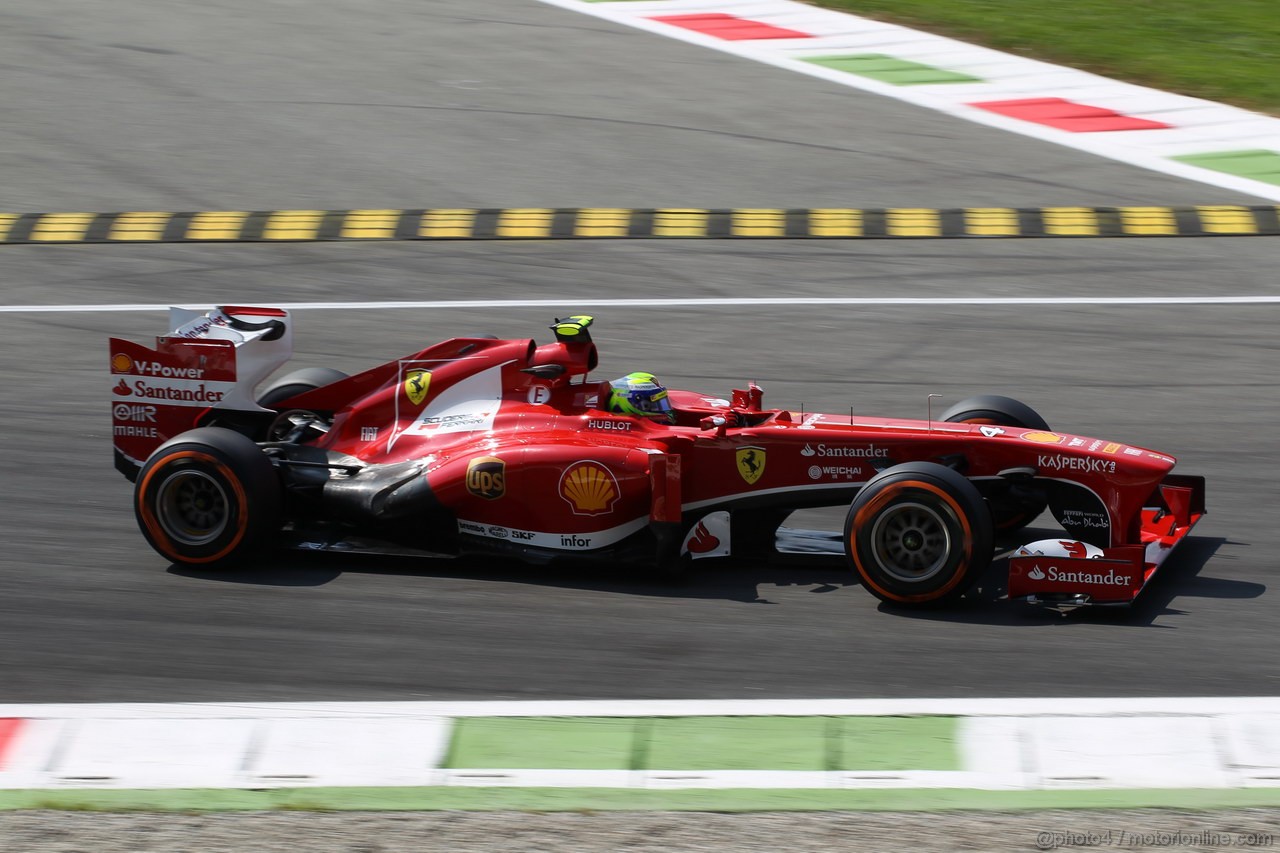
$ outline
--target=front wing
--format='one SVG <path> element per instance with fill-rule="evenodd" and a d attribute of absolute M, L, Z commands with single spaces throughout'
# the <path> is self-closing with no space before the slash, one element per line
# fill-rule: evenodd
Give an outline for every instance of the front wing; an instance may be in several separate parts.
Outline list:
<path fill-rule="evenodd" d="M 1139 541 L 1104 549 L 1102 558 L 1082 558 L 1031 556 L 1014 556 L 1009 559 L 1008 597 L 1036 603 L 1052 603 L 1102 605 L 1129 605 L 1136 599 L 1177 545 L 1181 543 L 1205 514 L 1205 479 L 1198 476 L 1168 475 L 1155 492 L 1160 504 L 1142 509 Z"/>

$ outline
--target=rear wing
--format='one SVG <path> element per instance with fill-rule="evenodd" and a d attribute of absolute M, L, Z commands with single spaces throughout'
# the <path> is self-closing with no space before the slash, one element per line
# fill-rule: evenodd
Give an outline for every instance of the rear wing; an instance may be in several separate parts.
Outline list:
<path fill-rule="evenodd" d="M 265 411 L 254 400 L 254 388 L 292 356 L 292 325 L 287 311 L 275 308 L 225 306 L 206 311 L 170 308 L 169 333 L 156 338 L 154 348 L 119 338 L 110 339 L 110 357 L 113 441 L 116 468 L 132 481 L 150 454 L 166 440 L 197 425 L 211 409 L 257 412 Z"/>

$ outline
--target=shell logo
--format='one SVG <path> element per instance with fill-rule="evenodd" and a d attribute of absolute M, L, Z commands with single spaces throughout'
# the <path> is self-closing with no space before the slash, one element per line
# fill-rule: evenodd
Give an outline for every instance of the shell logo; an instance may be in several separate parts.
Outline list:
<path fill-rule="evenodd" d="M 1038 431 L 1024 433 L 1021 437 L 1026 440 L 1036 443 L 1051 444 L 1057 444 L 1063 442 L 1063 437 L 1055 433 Z"/>
<path fill-rule="evenodd" d="M 111 368 L 113 373 L 132 373 L 134 369 L 134 363 L 132 358 L 126 354 L 120 353 L 112 355 L 111 362 Z"/>
<path fill-rule="evenodd" d="M 610 471 L 598 462 L 586 461 L 572 466 L 565 471 L 559 483 L 559 493 L 573 508 L 575 514 L 586 515 L 600 515 L 608 512 L 617 501 L 620 495 L 620 490 L 616 479 Z"/>

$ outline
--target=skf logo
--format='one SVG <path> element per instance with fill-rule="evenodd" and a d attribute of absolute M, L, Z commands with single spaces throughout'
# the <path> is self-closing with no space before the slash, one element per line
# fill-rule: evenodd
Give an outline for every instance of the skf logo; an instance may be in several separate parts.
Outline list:
<path fill-rule="evenodd" d="M 505 493 L 505 462 L 497 457 L 476 457 L 469 462 L 466 478 L 467 490 L 473 495 L 488 500 L 500 499 Z"/>
<path fill-rule="evenodd" d="M 403 387 L 408 398 L 413 405 L 420 405 L 425 399 L 428 393 L 431 375 L 429 371 L 418 369 L 413 369 L 406 372 Z"/>
<path fill-rule="evenodd" d="M 559 493 L 573 508 L 575 514 L 586 515 L 599 515 L 608 512 L 619 498 L 619 487 L 613 474 L 601 464 L 593 461 L 586 461 L 568 468 L 560 480 Z"/>
<path fill-rule="evenodd" d="M 129 355 L 122 353 L 117 353 L 112 356 L 111 361 L 111 368 L 113 373 L 132 373 L 134 370 L 134 364 L 133 360 Z"/>
<path fill-rule="evenodd" d="M 754 446 L 742 447 L 736 451 L 736 464 L 739 473 L 747 484 L 752 485 L 756 483 L 764 473 L 766 462 L 766 452 L 764 448 Z"/>

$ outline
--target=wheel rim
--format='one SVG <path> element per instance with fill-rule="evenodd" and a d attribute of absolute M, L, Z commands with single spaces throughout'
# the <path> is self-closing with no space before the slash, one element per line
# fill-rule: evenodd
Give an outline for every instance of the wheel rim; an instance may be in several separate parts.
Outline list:
<path fill-rule="evenodd" d="M 229 525 L 229 504 L 226 491 L 218 480 L 206 472 L 198 470 L 184 470 L 169 474 L 160 485 L 156 493 L 156 516 L 165 533 L 173 540 L 189 546 L 205 545 L 221 536 Z"/>
<path fill-rule="evenodd" d="M 870 537 L 877 563 L 883 571 L 898 581 L 915 584 L 929 580 L 943 570 L 951 551 L 952 537 L 945 518 L 934 508 L 919 502 L 897 503 L 881 513 L 874 521 Z"/>

